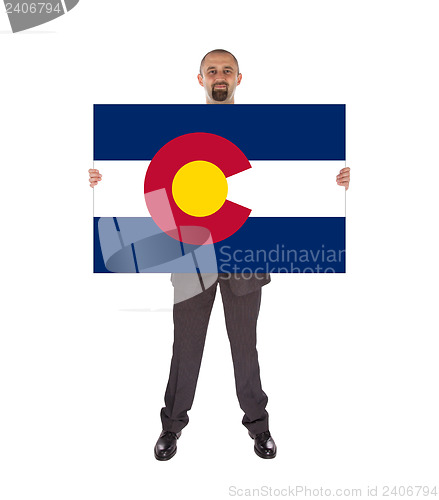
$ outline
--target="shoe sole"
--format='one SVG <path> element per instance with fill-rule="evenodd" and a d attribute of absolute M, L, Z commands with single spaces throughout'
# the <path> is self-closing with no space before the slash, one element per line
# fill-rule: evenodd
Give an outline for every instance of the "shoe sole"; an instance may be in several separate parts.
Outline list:
<path fill-rule="evenodd" d="M 154 455 L 157 460 L 161 461 L 165 461 L 169 460 L 174 457 L 177 451 L 177 449 L 175 449 L 173 453 L 170 455 L 166 457 L 161 457 L 156 454 L 155 449 L 154 451 Z"/>
<path fill-rule="evenodd" d="M 272 455 L 268 456 L 261 453 L 259 451 L 255 446 L 254 449 L 254 450 L 257 455 L 261 458 L 266 459 L 271 459 L 276 457 L 277 452 L 276 452 Z"/>

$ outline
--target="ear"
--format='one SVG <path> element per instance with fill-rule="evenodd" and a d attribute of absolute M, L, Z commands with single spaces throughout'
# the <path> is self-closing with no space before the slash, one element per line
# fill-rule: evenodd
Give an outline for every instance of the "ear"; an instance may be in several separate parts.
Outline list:
<path fill-rule="evenodd" d="M 237 81 L 237 85 L 239 85 L 241 82 L 242 78 L 242 74 L 240 72 L 238 75 Z"/>
<path fill-rule="evenodd" d="M 197 74 L 199 75 L 197 76 L 199 84 L 203 87 L 204 87 L 203 80 L 203 76 L 202 78 L 201 74 Z"/>

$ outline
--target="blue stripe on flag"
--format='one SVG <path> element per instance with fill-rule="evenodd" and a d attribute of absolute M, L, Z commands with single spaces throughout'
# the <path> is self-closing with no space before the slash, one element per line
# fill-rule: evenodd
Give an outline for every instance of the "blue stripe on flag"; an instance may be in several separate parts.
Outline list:
<path fill-rule="evenodd" d="M 203 132 L 219 135 L 229 140 L 239 147 L 249 160 L 345 160 L 345 105 L 330 104 L 320 105 L 297 104 L 285 105 L 253 105 L 209 106 L 205 104 L 195 105 L 94 105 L 94 160 L 151 160 L 160 148 L 174 138 L 188 133 Z"/>
<path fill-rule="evenodd" d="M 203 272 L 239 273 L 246 272 L 269 272 L 273 273 L 296 272 L 320 273 L 324 272 L 345 273 L 345 217 L 250 217 L 236 234 L 214 245 L 216 257 L 213 261 L 208 259 L 209 245 L 201 249 L 193 248 L 194 255 L 198 255 L 200 265 L 204 266 Z M 99 235 L 99 220 L 105 223 L 108 218 L 109 233 L 104 235 L 104 239 L 111 243 L 112 250 L 105 256 L 106 263 L 111 262 L 117 272 L 184 272 L 197 271 L 190 256 L 191 248 L 187 244 L 183 255 L 179 242 L 160 232 L 151 218 L 117 218 L 124 234 L 120 245 L 118 235 L 114 235 L 115 227 L 112 218 L 94 217 L 94 272 L 99 273 L 109 272 L 104 262 Z M 136 262 L 132 257 L 132 242 L 136 247 Z M 159 266 L 148 269 L 146 265 Z M 141 262 L 142 267 L 137 265 L 137 261 Z"/>

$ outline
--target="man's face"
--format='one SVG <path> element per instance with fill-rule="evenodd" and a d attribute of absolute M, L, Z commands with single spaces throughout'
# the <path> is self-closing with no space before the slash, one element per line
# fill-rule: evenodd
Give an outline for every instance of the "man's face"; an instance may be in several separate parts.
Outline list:
<path fill-rule="evenodd" d="M 205 87 L 206 99 L 206 103 L 234 103 L 234 95 L 236 87 L 241 81 L 242 75 L 238 73 L 238 69 L 234 59 L 230 54 L 214 53 L 208 55 L 204 61 L 202 67 L 202 75 L 198 74 L 198 80 L 201 86 Z"/>

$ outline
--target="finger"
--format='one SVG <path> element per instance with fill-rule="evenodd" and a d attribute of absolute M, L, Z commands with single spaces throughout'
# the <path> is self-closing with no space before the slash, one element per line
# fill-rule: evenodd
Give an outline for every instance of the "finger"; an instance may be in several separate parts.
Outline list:
<path fill-rule="evenodd" d="M 338 181 L 337 184 L 343 186 L 347 187 L 349 186 L 349 182 L 342 182 Z"/>
<path fill-rule="evenodd" d="M 345 173 L 337 175 L 337 179 L 349 179 L 350 177 L 350 173 Z"/>
<path fill-rule="evenodd" d="M 99 170 L 97 169 L 89 169 L 89 171 L 88 169 L 89 173 L 98 173 L 99 175 Z"/>
<path fill-rule="evenodd" d="M 350 171 L 350 167 L 346 167 L 342 169 L 341 168 L 340 173 L 346 172 L 349 172 Z"/>
<path fill-rule="evenodd" d="M 100 179 L 102 179 L 102 175 L 94 174 L 90 174 L 90 179 L 102 180 Z"/>
<path fill-rule="evenodd" d="M 337 184 L 339 184 L 343 182 L 345 182 L 349 183 L 351 181 L 348 179 L 336 179 Z"/>

